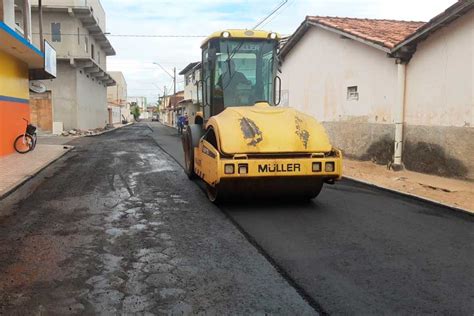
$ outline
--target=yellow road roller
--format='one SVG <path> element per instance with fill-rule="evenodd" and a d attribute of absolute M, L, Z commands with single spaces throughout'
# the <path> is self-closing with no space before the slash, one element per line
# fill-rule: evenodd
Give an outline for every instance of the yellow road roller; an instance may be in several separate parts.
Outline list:
<path fill-rule="evenodd" d="M 302 199 L 313 199 L 320 193 L 323 183 L 333 183 L 342 177 L 342 156 L 341 151 L 333 147 L 323 126 L 312 117 L 289 107 L 278 106 L 281 100 L 281 81 L 278 75 L 279 68 L 278 47 L 280 37 L 277 33 L 254 30 L 236 30 L 232 29 L 213 33 L 202 44 L 201 78 L 198 82 L 199 86 L 202 111 L 193 124 L 188 126 L 182 137 L 185 161 L 185 171 L 190 179 L 200 177 L 206 184 L 208 198 L 213 202 L 235 196 L 276 197 L 296 197 Z"/>

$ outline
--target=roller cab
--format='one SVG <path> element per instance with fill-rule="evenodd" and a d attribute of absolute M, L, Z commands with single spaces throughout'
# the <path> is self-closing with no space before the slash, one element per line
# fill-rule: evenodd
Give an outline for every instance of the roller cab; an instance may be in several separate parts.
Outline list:
<path fill-rule="evenodd" d="M 279 36 L 275 33 L 244 30 L 228 30 L 212 34 L 202 45 L 202 77 L 200 83 L 202 90 L 202 124 L 190 125 L 183 136 L 183 145 L 185 156 L 186 172 L 190 178 L 199 177 L 206 183 L 208 196 L 211 201 L 233 196 L 279 197 L 296 196 L 303 198 L 313 198 L 318 195 L 324 182 L 332 183 L 342 177 L 342 156 L 340 151 L 332 147 L 323 126 L 313 118 L 289 107 L 277 107 L 280 100 L 280 80 L 277 74 L 278 61 L 277 50 Z"/>

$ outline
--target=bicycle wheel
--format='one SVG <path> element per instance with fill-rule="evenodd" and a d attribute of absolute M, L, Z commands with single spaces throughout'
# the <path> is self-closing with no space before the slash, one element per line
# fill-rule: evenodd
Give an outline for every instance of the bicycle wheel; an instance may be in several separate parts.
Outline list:
<path fill-rule="evenodd" d="M 16 138 L 14 143 L 14 147 L 17 152 L 21 154 L 24 154 L 30 151 L 33 147 L 34 140 L 33 139 L 30 135 L 21 135 Z"/>

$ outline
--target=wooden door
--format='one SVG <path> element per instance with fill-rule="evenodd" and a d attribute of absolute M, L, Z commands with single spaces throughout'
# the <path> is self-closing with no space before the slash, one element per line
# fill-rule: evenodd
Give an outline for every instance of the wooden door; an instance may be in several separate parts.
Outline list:
<path fill-rule="evenodd" d="M 52 110 L 52 106 L 51 91 L 47 91 L 43 93 L 38 93 L 30 92 L 31 121 L 32 124 L 38 127 L 41 131 L 46 132 L 52 132 L 53 124 Z"/>

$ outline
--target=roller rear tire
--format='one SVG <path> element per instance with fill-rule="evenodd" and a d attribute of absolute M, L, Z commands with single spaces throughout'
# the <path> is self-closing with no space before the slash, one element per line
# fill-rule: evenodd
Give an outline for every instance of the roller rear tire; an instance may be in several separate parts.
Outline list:
<path fill-rule="evenodd" d="M 309 189 L 309 190 L 305 195 L 304 197 L 309 200 L 315 199 L 320 193 L 323 187 L 324 182 L 323 182 L 322 178 L 321 181 L 315 183 L 315 185 Z"/>
<path fill-rule="evenodd" d="M 184 168 L 185 172 L 189 179 L 195 179 L 197 176 L 194 171 L 194 148 L 198 147 L 199 141 L 202 135 L 202 129 L 201 125 L 192 124 L 188 126 L 184 132 L 182 136 L 182 142 L 184 154 L 184 164 L 185 164 Z"/>

